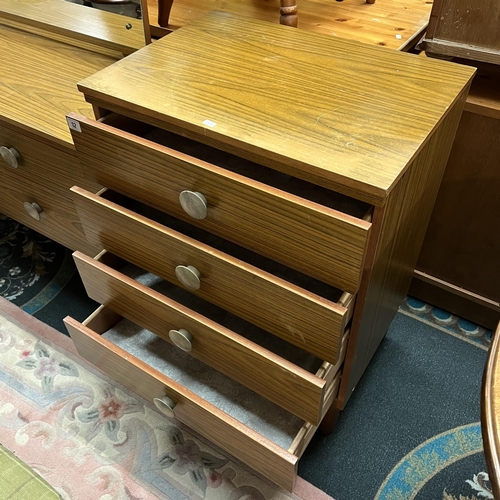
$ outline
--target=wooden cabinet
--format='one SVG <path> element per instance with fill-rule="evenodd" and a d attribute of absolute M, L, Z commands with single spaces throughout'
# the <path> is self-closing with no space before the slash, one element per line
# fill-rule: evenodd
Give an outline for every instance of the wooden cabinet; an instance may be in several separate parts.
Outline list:
<path fill-rule="evenodd" d="M 498 34 L 498 28 L 500 20 L 500 4 L 495 0 L 482 0 L 478 2 L 472 2 L 468 0 L 434 0 L 428 28 L 423 42 L 423 46 L 427 53 L 450 57 L 457 57 L 475 61 L 500 64 L 500 38 Z"/>
<path fill-rule="evenodd" d="M 500 198 L 498 194 L 500 183 L 500 84 L 500 66 L 468 62 L 478 66 L 478 72 L 473 82 L 460 123 L 419 258 L 409 294 L 494 331 L 500 319 L 500 234 L 498 230 L 500 217 Z"/>
<path fill-rule="evenodd" d="M 92 114 L 91 108 L 77 91 L 76 82 L 114 62 L 115 58 L 91 51 L 5 25 L 0 25 L 0 64 L 2 68 L 2 84 L 0 88 L 0 145 L 3 153 L 0 159 L 0 212 L 24 224 L 69 248 L 90 253 L 99 249 L 88 243 L 83 233 L 69 190 L 76 183 L 93 190 L 98 189 L 99 185 L 85 180 L 73 146 L 64 115 L 75 108 L 88 117 Z"/>
<path fill-rule="evenodd" d="M 82 324 L 69 317 L 65 321 L 80 354 L 153 403 L 168 416 L 186 424 L 285 489 L 292 490 L 299 459 L 320 422 L 345 406 L 407 292 L 474 69 L 257 21 L 214 12 L 79 83 L 79 88 L 97 112 L 97 122 L 74 113 L 69 116 L 76 150 L 87 178 L 108 188 L 97 195 L 76 185 L 71 191 L 89 243 L 106 249 L 94 259 L 77 252 L 75 259 L 89 295 L 104 305 Z"/>

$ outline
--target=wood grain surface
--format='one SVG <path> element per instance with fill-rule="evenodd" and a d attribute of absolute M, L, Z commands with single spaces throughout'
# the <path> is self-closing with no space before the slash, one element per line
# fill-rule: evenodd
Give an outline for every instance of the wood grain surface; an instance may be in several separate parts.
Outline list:
<path fill-rule="evenodd" d="M 406 296 L 411 281 L 430 217 L 468 92 L 468 85 L 459 95 L 457 101 L 414 162 L 391 194 L 387 206 L 375 209 L 373 219 L 372 235 L 366 261 L 366 270 L 363 276 L 351 327 L 351 338 L 348 348 L 338 402 L 339 408 L 343 407 L 352 393 L 376 350 L 386 333 L 400 305 Z"/>
<path fill-rule="evenodd" d="M 221 149 L 237 149 L 239 154 L 271 167 L 377 205 L 383 205 L 389 193 L 473 75 L 474 69 L 341 39 L 259 21 L 239 18 L 223 13 L 211 13 L 80 83 L 79 87 L 90 101 L 163 128 L 181 130 L 182 134 L 206 143 L 214 140 Z M 237 66 L 231 61 L 242 61 Z"/>
<path fill-rule="evenodd" d="M 73 150 L 62 151 L 36 139 L 29 135 L 25 135 L 23 130 L 0 119 L 0 146 L 16 149 L 19 155 L 18 168 L 11 168 L 0 156 L 0 212 L 36 230 L 69 248 L 94 255 L 99 246 L 95 247 L 88 243 L 83 232 L 69 189 L 76 183 L 92 190 L 97 190 L 100 186 L 83 178 L 82 170 Z M 35 220 L 28 215 L 23 206 L 24 202 L 37 202 L 44 211 L 40 220 Z"/>
<path fill-rule="evenodd" d="M 28 176 L 21 170 L 2 166 L 0 168 L 0 213 L 5 215 L 29 227 L 51 239 L 73 250 L 77 250 L 94 255 L 101 247 L 88 243 L 82 229 L 80 221 L 73 202 L 68 195 L 68 188 L 53 184 L 37 177 Z M 33 219 L 25 210 L 23 205 L 25 202 L 38 204 L 43 210 L 40 220 Z"/>
<path fill-rule="evenodd" d="M 88 241 L 95 246 L 101 247 L 177 285 L 182 287 L 175 274 L 175 268 L 179 265 L 191 265 L 197 268 L 201 275 L 201 287 L 193 293 L 266 330 L 298 346 L 333 362 L 337 360 L 339 344 L 345 325 L 344 316 L 349 314 L 349 310 L 259 269 L 240 260 L 128 210 L 74 186 L 72 192 Z"/>
<path fill-rule="evenodd" d="M 65 115 L 71 111 L 76 111 L 85 116 L 92 116 L 91 106 L 85 102 L 83 97 L 76 88 L 76 82 L 115 62 L 114 58 L 8 27 L 0 25 L 0 66 L 3 67 L 0 88 L 0 117 L 5 124 L 11 124 L 23 130 L 24 133 L 38 136 L 56 146 L 65 149 L 74 150 Z M 32 85 L 35 78 L 37 85 Z"/>
<path fill-rule="evenodd" d="M 495 0 L 484 0 L 480 2 L 471 2 L 467 0 L 434 0 L 428 28 L 425 36 L 424 45 L 426 51 L 449 56 L 500 64 L 500 39 L 498 35 L 498 26 L 500 22 L 500 4 Z"/>
<path fill-rule="evenodd" d="M 494 334 L 483 376 L 481 406 L 481 425 L 485 456 L 493 493 L 495 498 L 500 498 L 500 324 Z"/>
<path fill-rule="evenodd" d="M 442 182 L 417 265 L 418 270 L 461 288 L 489 299 L 498 305 L 500 301 L 500 235 L 497 229 L 500 224 L 500 198 L 498 190 L 500 183 L 500 120 L 486 116 L 465 112 L 462 117 Z"/>
<path fill-rule="evenodd" d="M 390 0 L 378 1 L 370 6 L 365 0 L 344 0 L 340 3 L 329 0 L 299 0 L 298 5 L 299 28 L 341 38 L 352 39 L 403 51 L 425 28 L 429 19 L 432 2 L 425 0 Z M 279 23 L 279 0 L 270 2 L 266 0 L 239 0 L 235 3 L 222 0 L 206 0 L 202 2 L 194 0 L 174 0 L 168 28 L 174 30 L 191 22 L 214 10 L 275 23 Z M 148 4 L 150 24 L 157 29 L 157 1 L 148 0 Z"/>
<path fill-rule="evenodd" d="M 97 182 L 157 208 L 290 267 L 354 294 L 359 286 L 360 272 L 369 235 L 370 223 L 350 216 L 197 159 L 113 128 L 72 114 L 71 117 L 80 123 L 81 132 L 73 132 L 73 137 L 80 160 L 88 176 Z M 208 205 L 208 216 L 201 220 L 192 219 L 181 207 L 178 196 L 185 190 L 203 193 Z"/>
<path fill-rule="evenodd" d="M 166 395 L 176 403 L 175 412 L 176 419 L 187 425 L 207 439 L 246 464 L 253 469 L 289 491 L 293 491 L 298 458 L 217 408 L 174 381 L 100 336 L 100 332 L 95 332 L 68 316 L 64 321 L 80 355 L 117 381 L 151 402 L 155 398 L 160 398 Z M 94 316 L 94 324 L 98 321 Z"/>
<path fill-rule="evenodd" d="M 478 69 L 477 73 L 473 81 L 466 104 L 465 111 L 486 116 L 493 118 L 500 119 L 500 93 L 498 89 L 500 88 L 500 66 L 498 65 L 467 61 L 469 65 L 472 65 Z"/>
<path fill-rule="evenodd" d="M 192 335 L 192 348 L 190 354 L 291 412 L 302 419 L 318 425 L 325 395 L 325 381 L 268 350 L 188 308 L 111 268 L 80 253 L 75 253 L 74 258 L 89 297 L 113 310 L 139 325 L 151 331 L 164 340 L 172 344 L 168 332 L 172 330 L 185 329 Z"/>
<path fill-rule="evenodd" d="M 32 26 L 120 52 L 126 55 L 138 50 L 145 45 L 145 37 L 142 21 L 102 10 L 87 7 L 62 0 L 0 0 L 0 20 L 3 18 L 21 22 L 26 25 Z"/>

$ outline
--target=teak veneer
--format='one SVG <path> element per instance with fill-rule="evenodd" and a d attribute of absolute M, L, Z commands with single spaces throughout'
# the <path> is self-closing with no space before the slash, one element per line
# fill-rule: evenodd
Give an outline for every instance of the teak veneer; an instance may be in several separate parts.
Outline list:
<path fill-rule="evenodd" d="M 65 321 L 81 355 L 150 401 L 155 400 L 169 417 L 175 417 L 284 488 L 292 490 L 298 461 L 321 420 L 325 431 L 346 404 L 405 297 L 475 69 L 223 13 L 211 13 L 79 83 L 79 88 L 95 109 L 98 122 L 73 112 L 68 118 L 77 152 L 88 179 L 110 188 L 96 194 L 77 186 L 71 189 L 89 242 L 164 280 L 169 290 L 161 293 L 133 280 L 108 252 L 95 258 L 74 255 L 90 296 L 106 305 L 82 324 L 68 317 Z M 178 348 L 191 350 L 190 360 L 197 358 L 264 396 L 285 410 L 306 420 L 288 447 L 279 446 L 156 369 L 133 354 L 142 345 L 120 347 L 121 338 L 107 332 L 121 324 L 122 315 Z M 275 336 L 302 349 L 301 359 L 314 354 L 322 361 L 321 368 L 309 373 L 282 358 L 286 354 L 262 350 L 265 345 L 245 338 L 240 330 L 225 327 L 228 313 L 247 320 L 246 334 L 258 326 L 267 340 Z M 221 319 L 210 319 L 218 306 Z"/>

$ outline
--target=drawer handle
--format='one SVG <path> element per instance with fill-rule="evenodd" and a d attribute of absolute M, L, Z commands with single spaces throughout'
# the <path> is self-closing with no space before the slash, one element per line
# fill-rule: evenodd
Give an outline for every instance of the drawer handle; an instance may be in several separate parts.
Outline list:
<path fill-rule="evenodd" d="M 24 202 L 23 206 L 25 210 L 28 214 L 30 216 L 34 219 L 36 220 L 40 220 L 43 209 L 36 203 Z"/>
<path fill-rule="evenodd" d="M 154 398 L 153 402 L 159 411 L 169 418 L 175 418 L 174 410 L 176 403 L 166 396 L 160 398 Z"/>
<path fill-rule="evenodd" d="M 201 287 L 200 272 L 193 266 L 182 266 L 180 265 L 175 268 L 175 274 L 178 279 L 184 286 L 190 290 L 197 290 Z"/>
<path fill-rule="evenodd" d="M 185 190 L 180 193 L 179 198 L 180 203 L 184 211 L 192 218 L 200 220 L 206 218 L 207 214 L 207 200 L 201 193 Z"/>
<path fill-rule="evenodd" d="M 174 345 L 182 350 L 186 352 L 191 352 L 192 348 L 192 336 L 187 330 L 183 329 L 169 331 L 169 336 Z"/>
<path fill-rule="evenodd" d="M 9 148 L 5 146 L 1 146 L 0 149 L 0 154 L 5 162 L 11 167 L 14 168 L 18 168 L 20 159 L 20 154 L 13 148 Z"/>

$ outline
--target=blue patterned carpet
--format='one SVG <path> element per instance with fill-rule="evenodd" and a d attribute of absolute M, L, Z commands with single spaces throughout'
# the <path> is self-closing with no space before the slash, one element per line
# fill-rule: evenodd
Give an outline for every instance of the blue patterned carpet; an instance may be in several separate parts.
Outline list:
<path fill-rule="evenodd" d="M 480 426 L 480 390 L 482 373 L 491 339 L 491 332 L 441 310 L 409 297 L 402 306 L 374 359 L 341 416 L 333 433 L 328 436 L 317 434 L 299 464 L 299 475 L 338 500 L 471 500 L 492 499 L 483 454 Z M 70 251 L 0 214 L 0 294 L 53 327 L 66 334 L 62 320 L 68 314 L 81 321 L 96 308 L 96 304 L 87 297 L 72 260 Z"/>

